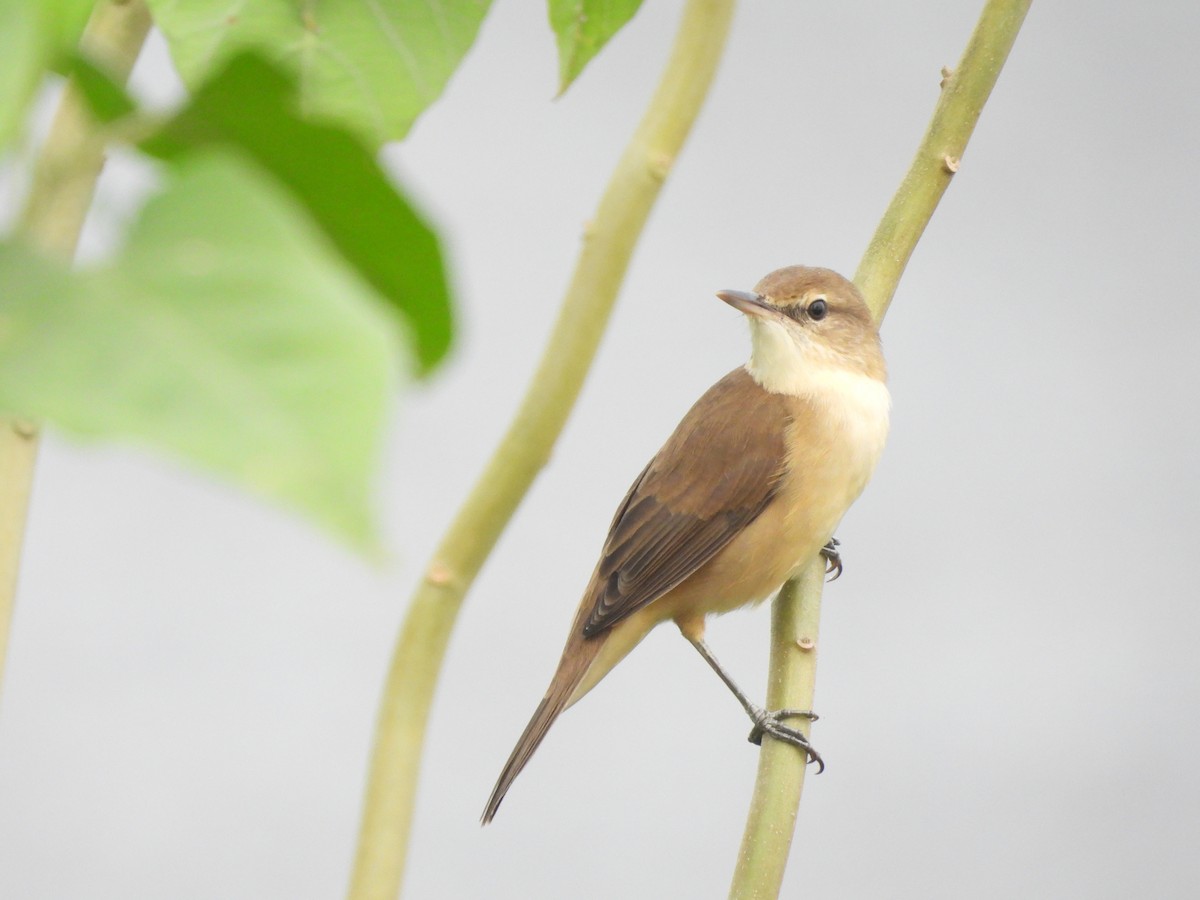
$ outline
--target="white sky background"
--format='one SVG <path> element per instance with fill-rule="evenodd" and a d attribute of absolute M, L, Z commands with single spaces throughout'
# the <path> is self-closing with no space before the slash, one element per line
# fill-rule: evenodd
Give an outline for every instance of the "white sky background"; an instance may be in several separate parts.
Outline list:
<path fill-rule="evenodd" d="M 894 397 L 893 436 L 874 481 L 842 526 L 847 574 L 825 593 L 814 740 L 830 767 L 807 783 L 785 896 L 930 898 L 1191 897 L 1200 878 L 1200 672 L 1198 357 L 1200 7 L 1192 3 L 1035 3 L 954 182 L 909 266 L 883 331 Z M 40 461 L 0 724 L 0 896 L 16 898 L 329 898 L 345 891 L 379 689 L 411 584 L 513 412 L 542 347 L 588 216 L 661 71 L 681 3 L 652 2 L 556 103 L 554 47 L 541 4 L 498 0 L 464 68 L 390 161 L 442 229 L 452 258 L 463 320 L 456 354 L 436 379 L 403 397 L 379 492 L 392 561 L 375 570 L 303 523 L 159 458 L 117 447 L 80 447 L 50 435 Z M 489 829 L 477 817 L 502 762 L 543 692 L 616 502 L 692 401 L 749 353 L 745 325 L 712 292 L 750 286 L 771 268 L 800 261 L 851 272 L 911 158 L 938 95 L 939 67 L 957 62 L 981 3 L 835 4 L 743 3 L 711 99 L 648 224 L 596 366 L 559 447 L 472 591 L 454 637 L 432 718 L 407 884 L 408 898 L 724 897 L 757 763 L 743 712 L 672 626 L 661 628 L 553 730 Z M 728 615 L 709 630 L 715 649 L 755 697 L 764 694 L 768 611 Z M 145 175 L 115 164 L 102 185 L 86 246 L 109 245 Z M 162 97 L 170 66 L 156 41 L 134 75 L 139 91 Z"/>

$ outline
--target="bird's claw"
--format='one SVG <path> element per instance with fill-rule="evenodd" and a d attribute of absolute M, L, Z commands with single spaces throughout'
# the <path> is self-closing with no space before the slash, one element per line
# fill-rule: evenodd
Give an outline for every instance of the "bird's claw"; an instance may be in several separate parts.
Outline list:
<path fill-rule="evenodd" d="M 752 718 L 755 724 L 748 738 L 751 743 L 761 745 L 763 735 L 767 734 L 779 740 L 797 747 L 806 753 L 809 763 L 818 763 L 818 775 L 824 770 L 825 765 L 821 756 L 812 746 L 807 737 L 798 730 L 782 724 L 782 719 L 790 717 L 804 717 L 815 722 L 819 717 L 810 710 L 784 709 L 769 711 L 759 709 L 752 712 Z"/>
<path fill-rule="evenodd" d="M 837 538 L 831 538 L 827 544 L 821 549 L 821 555 L 826 559 L 826 575 L 833 573 L 832 577 L 826 579 L 830 582 L 838 579 L 841 575 L 843 571 L 843 564 L 839 550 L 840 542 Z"/>

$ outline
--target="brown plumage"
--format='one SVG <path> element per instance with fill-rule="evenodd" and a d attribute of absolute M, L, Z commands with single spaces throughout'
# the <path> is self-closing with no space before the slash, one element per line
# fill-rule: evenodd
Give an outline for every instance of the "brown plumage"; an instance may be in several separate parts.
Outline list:
<path fill-rule="evenodd" d="M 753 327 L 754 353 L 749 364 L 726 375 L 699 399 L 633 484 L 613 518 L 601 555 L 583 596 L 550 687 L 506 763 L 482 816 L 486 824 L 560 712 L 585 694 L 657 624 L 671 618 L 716 668 L 703 640 L 705 616 L 763 600 L 820 551 L 870 475 L 887 430 L 887 399 L 882 358 L 873 322 L 856 288 L 831 270 L 790 267 L 768 275 L 751 294 L 724 292 L 719 296 L 748 315 Z M 791 741 L 791 729 L 767 727 L 767 732 Z M 734 689 L 753 717 L 758 712 Z M 808 749 L 801 734 L 794 742 Z"/>

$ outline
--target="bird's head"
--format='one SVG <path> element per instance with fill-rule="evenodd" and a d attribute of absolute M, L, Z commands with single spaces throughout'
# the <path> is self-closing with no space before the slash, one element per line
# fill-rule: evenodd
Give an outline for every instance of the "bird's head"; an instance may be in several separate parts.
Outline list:
<path fill-rule="evenodd" d="M 746 315 L 751 327 L 752 352 L 748 370 L 763 387 L 777 393 L 808 394 L 807 384 L 823 370 L 856 372 L 884 382 L 886 371 L 875 322 L 860 292 L 849 280 L 829 269 L 790 265 L 766 275 L 751 292 L 731 290 L 718 291 L 717 296 Z"/>

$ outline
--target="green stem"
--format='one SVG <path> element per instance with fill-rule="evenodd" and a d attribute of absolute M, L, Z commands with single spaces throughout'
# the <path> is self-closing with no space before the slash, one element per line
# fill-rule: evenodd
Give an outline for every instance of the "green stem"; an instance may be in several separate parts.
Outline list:
<path fill-rule="evenodd" d="M 21 550 L 38 444 L 38 432 L 35 424 L 26 420 L 1 419 L 0 424 L 0 680 L 3 676 L 13 614 Z"/>
<path fill-rule="evenodd" d="M 756 784 L 743 837 L 730 896 L 734 898 L 764 898 L 777 896 L 789 852 L 807 767 L 805 753 L 779 740 L 762 740 Z M 766 699 L 767 709 L 812 709 L 815 683 L 820 594 L 825 575 L 824 559 L 820 558 L 784 586 L 772 606 L 769 677 Z M 801 718 L 795 725 L 807 735 L 812 725 Z"/>
<path fill-rule="evenodd" d="M 18 228 L 22 238 L 47 254 L 69 260 L 73 256 L 104 160 L 104 144 L 78 90 L 69 82 L 64 90 L 49 131 L 35 162 L 30 194 Z M 2 678 L 14 606 L 21 551 L 39 436 L 36 424 L 22 420 L 0 419 L 0 674 Z M 123 81 L 128 77 L 150 26 L 150 15 L 141 0 L 99 3 L 79 41 L 82 49 L 98 63 L 107 67 L 114 78 Z"/>
<path fill-rule="evenodd" d="M 355 900 L 392 900 L 400 890 L 410 831 L 424 735 L 434 689 L 456 616 L 471 583 L 553 448 L 579 393 L 598 346 L 640 232 L 663 183 L 701 107 L 721 55 L 733 10 L 733 0 L 688 0 L 666 70 L 640 124 L 619 161 L 586 236 L 551 337 L 520 408 L 492 458 L 434 554 L 413 597 L 395 649 L 379 712 L 355 867 L 349 894 Z"/>
<path fill-rule="evenodd" d="M 854 278 L 879 322 L 883 320 L 907 262 L 955 172 L 971 135 L 1019 31 L 1032 0 L 988 0 L 956 70 L 944 74 L 942 93 L 914 161 L 873 236 Z M 804 782 L 804 756 L 778 742 L 764 740 L 741 851 L 730 891 L 731 898 L 765 900 L 779 895 Z M 774 602 L 768 701 L 770 708 L 811 708 L 815 677 L 815 649 L 806 651 L 797 642 L 797 636 L 816 638 L 823 581 L 819 559 L 782 590 Z"/>
<path fill-rule="evenodd" d="M 99 127 L 88 111 L 85 101 L 73 82 L 69 82 L 62 95 L 50 129 L 35 162 L 32 186 L 19 228 L 27 240 L 46 253 L 69 259 L 73 256 L 105 157 Z M 81 50 L 121 84 L 127 80 L 151 25 L 149 11 L 141 0 L 107 0 L 98 4 L 80 40 Z"/>

